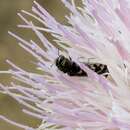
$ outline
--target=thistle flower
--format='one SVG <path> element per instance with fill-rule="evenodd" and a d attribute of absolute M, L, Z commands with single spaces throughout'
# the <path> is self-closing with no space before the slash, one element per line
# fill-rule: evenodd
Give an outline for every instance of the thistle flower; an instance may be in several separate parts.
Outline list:
<path fill-rule="evenodd" d="M 7 73 L 12 75 L 17 80 L 24 84 L 23 85 L 14 83 L 10 83 L 10 86 L 5 86 L 1 84 L 0 87 L 1 92 L 5 93 L 11 96 L 26 107 L 23 111 L 24 112 L 41 120 L 42 123 L 38 130 L 51 129 L 74 130 L 130 130 L 130 105 L 129 101 L 130 97 L 130 81 L 129 77 L 130 73 L 130 44 L 129 46 L 130 38 L 130 18 L 129 14 L 130 10 L 130 1 L 126 0 L 82 0 L 83 7 L 76 7 L 74 1 L 61 0 L 70 12 L 70 16 L 66 16 L 69 25 L 64 25 L 58 22 L 43 8 L 35 1 L 32 10 L 34 14 L 24 11 L 18 14 L 25 23 L 24 25 L 19 25 L 19 27 L 32 29 L 43 44 L 47 50 L 44 50 L 37 45 L 33 40 L 27 41 L 11 32 L 8 32 L 20 42 L 18 44 L 37 59 L 36 68 L 41 70 L 43 74 L 34 73 L 23 70 L 8 60 L 6 61 L 14 68 L 5 72 L 1 71 L 1 73 Z M 70 76 L 59 71 L 55 65 L 55 60 L 58 56 L 58 49 L 51 43 L 47 39 L 41 31 L 48 32 L 53 36 L 54 40 L 60 47 L 64 49 L 63 55 L 67 55 L 71 57 L 73 61 L 79 65 L 86 72 L 88 76 L 84 77 Z M 94 58 L 90 61 L 107 65 L 109 72 L 108 78 L 105 77 L 94 72 L 83 63 L 88 61 L 89 58 Z M 22 14 L 30 16 L 42 23 L 46 27 L 40 27 L 35 25 L 30 21 L 27 20 Z M 0 118 L 8 122 L 28 130 L 33 128 L 16 123 L 1 115 Z M 80 59 L 84 60 L 81 63 Z"/>

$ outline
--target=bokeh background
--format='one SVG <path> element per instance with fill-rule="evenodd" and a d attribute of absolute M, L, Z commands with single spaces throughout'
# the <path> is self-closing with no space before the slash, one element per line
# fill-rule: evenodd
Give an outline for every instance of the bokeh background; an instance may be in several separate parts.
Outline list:
<path fill-rule="evenodd" d="M 35 59 L 29 54 L 17 45 L 17 40 L 7 34 L 8 30 L 14 32 L 28 40 L 33 39 L 37 41 L 34 34 L 29 29 L 25 29 L 17 28 L 17 24 L 23 23 L 19 17 L 17 15 L 18 11 L 19 13 L 21 9 L 31 12 L 31 8 L 33 4 L 33 0 L 0 0 L 0 70 L 7 70 L 11 67 L 6 63 L 6 59 L 10 60 L 19 66 L 33 72 L 34 70 L 35 72 L 35 66 L 32 65 L 30 61 L 34 61 Z M 40 123 L 40 121 L 21 112 L 23 106 L 19 105 L 15 100 L 8 96 L 3 94 L 0 94 L 0 114 L 4 115 L 13 120 L 17 122 L 25 124 L 33 127 L 37 127 Z M 62 23 L 66 23 L 66 18 L 65 20 L 64 15 L 68 13 L 67 9 L 66 9 L 60 1 L 61 0 L 37 0 L 41 5 L 49 11 L 58 21 Z M 23 130 L 19 128 L 11 125 L 1 120 L 0 121 L 0 130 Z M 5 84 L 9 84 L 10 81 L 12 81 L 11 77 L 3 74 L 0 74 L 0 82 Z M 45 34 L 47 37 L 51 39 L 48 35 L 49 34 Z"/>

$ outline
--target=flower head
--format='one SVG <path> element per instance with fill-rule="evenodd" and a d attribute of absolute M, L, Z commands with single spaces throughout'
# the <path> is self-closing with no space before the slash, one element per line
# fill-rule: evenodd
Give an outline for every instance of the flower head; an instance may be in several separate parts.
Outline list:
<path fill-rule="evenodd" d="M 1 84 L 0 87 L 2 92 L 6 93 L 16 99 L 20 103 L 28 107 L 22 111 L 43 121 L 39 129 L 88 130 L 111 130 L 115 129 L 126 130 L 130 130 L 130 107 L 129 103 L 130 95 L 130 81 L 129 77 L 130 73 L 130 44 L 129 46 L 130 38 L 130 19 L 129 15 L 130 9 L 130 2 L 127 0 L 82 0 L 83 7 L 76 7 L 74 0 L 69 1 L 67 0 L 61 0 L 71 13 L 70 16 L 66 16 L 69 25 L 64 25 L 58 22 L 43 8 L 35 1 L 32 10 L 34 14 L 24 11 L 18 14 L 25 23 L 24 25 L 19 25 L 19 27 L 32 29 L 46 49 L 44 50 L 33 41 L 27 41 L 11 32 L 8 32 L 20 42 L 18 44 L 37 59 L 36 66 L 43 74 L 29 72 L 22 69 L 17 66 L 10 61 L 6 61 L 14 68 L 6 72 L 12 75 L 17 80 L 21 82 L 22 84 L 11 83 L 9 88 Z M 55 59 L 59 56 L 58 49 L 43 35 L 42 31 L 48 32 L 53 36 L 54 40 L 64 51 L 60 51 L 63 55 L 68 56 L 87 73 L 87 76 L 70 76 L 57 69 L 55 63 Z M 90 60 L 93 64 L 98 63 L 107 65 L 109 73 L 107 78 L 94 72 L 85 65 Z M 42 23 L 46 27 L 40 27 L 33 24 L 33 22 L 27 20 L 22 14 L 30 16 Z M 11 123 L 19 126 L 25 129 L 32 129 L 32 128 L 13 122 L 2 116 L 0 116 L 3 119 Z"/>

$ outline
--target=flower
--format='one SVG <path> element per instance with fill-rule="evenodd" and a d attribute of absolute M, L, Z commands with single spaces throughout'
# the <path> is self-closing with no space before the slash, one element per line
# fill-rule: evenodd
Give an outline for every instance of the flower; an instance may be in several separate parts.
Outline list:
<path fill-rule="evenodd" d="M 14 78 L 23 84 L 10 83 L 10 88 L 1 84 L 0 87 L 1 92 L 5 93 L 13 97 L 20 103 L 27 107 L 22 111 L 41 120 L 42 123 L 38 130 L 49 129 L 78 130 L 112 130 L 116 129 L 123 130 L 130 130 L 130 105 L 129 101 L 130 97 L 130 81 L 129 77 L 130 73 L 130 44 L 129 46 L 130 38 L 130 18 L 129 14 L 130 10 L 130 1 L 126 0 L 82 0 L 83 7 L 76 7 L 74 0 L 69 1 L 67 0 L 61 0 L 71 13 L 67 18 L 69 25 L 64 25 L 58 22 L 43 8 L 35 1 L 32 8 L 33 14 L 22 10 L 22 13 L 18 14 L 25 23 L 25 25 L 19 25 L 19 27 L 32 29 L 43 44 L 47 50 L 44 50 L 33 41 L 27 41 L 11 32 L 8 32 L 20 42 L 18 44 L 37 59 L 36 65 L 37 69 L 41 70 L 43 74 L 34 73 L 23 70 L 8 60 L 6 61 L 14 68 L 0 73 L 6 73 L 11 74 Z M 53 37 L 55 42 L 64 50 L 62 53 L 71 57 L 73 61 L 81 67 L 88 75 L 84 77 L 80 76 L 70 76 L 57 69 L 55 65 L 55 60 L 58 56 L 58 49 L 51 43 L 47 39 L 42 33 L 42 31 L 50 33 Z M 106 64 L 109 71 L 109 77 L 107 78 L 94 72 L 83 63 L 87 63 L 89 58 L 94 63 Z M 46 27 L 40 27 L 35 25 L 30 21 L 27 20 L 22 14 L 30 16 L 42 23 Z M 23 125 L 14 122 L 1 115 L 0 118 L 8 122 L 28 130 L 33 128 Z M 81 63 L 80 59 L 84 60 Z"/>

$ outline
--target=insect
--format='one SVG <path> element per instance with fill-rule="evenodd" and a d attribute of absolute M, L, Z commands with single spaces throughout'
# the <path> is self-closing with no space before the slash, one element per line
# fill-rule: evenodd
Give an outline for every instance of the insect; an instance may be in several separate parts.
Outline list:
<path fill-rule="evenodd" d="M 55 63 L 58 69 L 63 72 L 68 74 L 70 76 L 88 76 L 87 73 L 75 62 L 71 60 L 73 59 L 69 58 L 64 57 L 66 56 L 60 55 L 59 55 L 57 59 L 56 57 Z M 107 67 L 108 66 L 103 64 L 97 63 L 85 63 L 86 66 L 98 74 L 103 75 L 106 77 L 108 76 L 108 72 L 109 72 Z"/>
<path fill-rule="evenodd" d="M 82 70 L 78 64 L 71 60 L 71 58 L 69 58 L 69 59 L 62 55 L 59 55 L 59 56 L 55 61 L 57 68 L 61 71 L 68 74 L 70 76 L 87 76 L 87 74 L 83 69 Z"/>
<path fill-rule="evenodd" d="M 109 72 L 107 66 L 108 65 L 97 63 L 88 63 L 86 64 L 88 67 L 89 68 L 95 72 L 100 75 L 105 75 L 103 76 L 107 77 Z"/>

